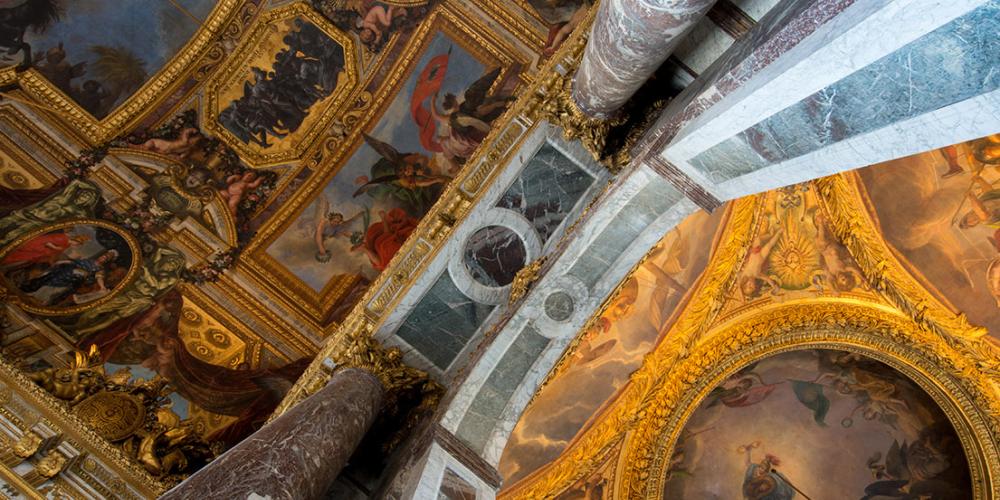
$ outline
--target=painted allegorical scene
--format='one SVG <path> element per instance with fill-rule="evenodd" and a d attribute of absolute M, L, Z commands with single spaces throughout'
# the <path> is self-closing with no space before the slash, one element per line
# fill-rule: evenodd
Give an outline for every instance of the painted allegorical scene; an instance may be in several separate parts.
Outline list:
<path fill-rule="evenodd" d="M 173 2 L 150 2 L 141 0 L 9 0 L 0 3 L 0 49 L 0 64 L 34 69 L 97 119 L 103 118 L 129 97 L 170 61 L 200 28 L 200 22 L 209 16 L 216 2 L 206 0 L 177 0 Z"/>
<path fill-rule="evenodd" d="M 725 209 L 711 215 L 701 212 L 693 214 L 668 234 L 654 247 L 649 257 L 621 287 L 596 322 L 581 335 L 580 343 L 567 361 L 528 406 L 513 431 L 501 458 L 499 470 L 507 484 L 512 484 L 557 458 L 573 439 L 627 381 L 630 374 L 641 365 L 643 358 L 657 343 L 661 335 L 674 321 L 690 291 L 695 289 L 711 255 L 717 232 L 725 219 Z"/>
<path fill-rule="evenodd" d="M 369 132 L 363 134 L 363 141 L 320 194 L 267 248 L 267 253 L 314 290 L 320 292 L 338 276 L 354 276 L 368 282 L 382 271 L 466 160 L 489 133 L 493 122 L 502 114 L 513 99 L 512 91 L 518 80 L 510 75 L 503 75 L 500 68 L 488 67 L 444 33 L 435 35 L 419 59 L 415 70 L 380 119 Z"/>
<path fill-rule="evenodd" d="M 858 171 L 873 213 L 887 242 L 904 258 L 904 265 L 953 310 L 965 314 L 972 324 L 986 327 L 993 336 L 1000 335 L 1000 134 L 979 139 L 883 163 Z"/>
<path fill-rule="evenodd" d="M 949 499 L 972 498 L 969 467 L 959 437 L 945 415 L 928 394 L 897 370 L 863 355 L 839 350 L 811 349 L 778 354 L 746 366 L 714 388 L 696 409 L 684 427 L 674 449 L 664 489 L 664 498 L 730 499 L 735 498 L 780 500 L 801 499 Z"/>
<path fill-rule="evenodd" d="M 805 296 L 855 294 L 864 293 L 870 290 L 862 272 L 846 248 L 835 236 L 826 215 L 820 206 L 815 187 L 811 182 L 785 187 L 760 195 L 758 210 L 759 221 L 749 250 L 738 272 L 734 297 L 727 307 L 739 307 L 755 301 L 768 300 L 776 301 Z"/>
<path fill-rule="evenodd" d="M 0 271 L 11 289 L 21 293 L 30 305 L 57 309 L 86 305 L 106 296 L 120 285 L 133 266 L 135 256 L 126 236 L 112 226 L 81 222 L 34 235 L 19 243 L 15 242 L 0 260 Z"/>
<path fill-rule="evenodd" d="M 219 113 L 218 120 L 224 128 L 245 144 L 253 143 L 264 149 L 270 148 L 279 141 L 295 134 L 306 122 L 314 105 L 330 97 L 341 83 L 345 62 L 344 46 L 312 22 L 302 17 L 296 17 L 279 23 L 276 30 L 258 46 L 263 51 L 264 59 L 255 58 L 249 65 L 247 78 L 232 85 L 220 89 L 219 101 L 225 103 Z"/>

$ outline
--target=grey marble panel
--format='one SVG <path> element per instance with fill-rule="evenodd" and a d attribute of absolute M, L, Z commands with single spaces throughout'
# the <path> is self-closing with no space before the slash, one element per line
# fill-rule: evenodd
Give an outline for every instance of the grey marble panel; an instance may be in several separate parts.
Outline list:
<path fill-rule="evenodd" d="M 527 326 L 518 336 L 504 354 L 475 397 L 457 430 L 456 435 L 478 452 L 484 449 L 508 402 L 534 363 L 549 344 L 549 339 L 542 337 L 532 326 Z"/>
<path fill-rule="evenodd" d="M 810 153 L 844 140 L 891 125 L 900 121 L 927 113 L 1000 88 L 1000 0 L 993 0 L 915 40 L 896 51 L 840 80 L 692 158 L 690 163 L 714 181 L 721 182 L 775 164 Z"/>
<path fill-rule="evenodd" d="M 538 232 L 543 245 L 596 179 L 550 144 L 544 144 L 535 154 L 496 205 L 519 212 L 530 221 Z"/>
<path fill-rule="evenodd" d="M 457 289 L 447 270 L 442 275 L 408 315 L 395 334 L 401 338 L 438 367 L 445 370 L 468 343 L 477 329 L 492 311 L 495 306 L 480 304 L 468 298 Z"/>
<path fill-rule="evenodd" d="M 596 238 L 570 269 L 568 274 L 580 279 L 589 288 L 593 288 L 602 275 L 629 246 L 642 231 L 660 215 L 680 199 L 681 195 L 663 180 L 654 179 L 624 206 L 607 226 Z"/>

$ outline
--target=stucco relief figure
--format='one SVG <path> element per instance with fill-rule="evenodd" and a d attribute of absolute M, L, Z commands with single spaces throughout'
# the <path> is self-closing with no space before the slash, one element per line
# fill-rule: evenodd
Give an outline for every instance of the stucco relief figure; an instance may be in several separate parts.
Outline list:
<path fill-rule="evenodd" d="M 420 2 L 395 2 L 391 0 L 312 0 L 313 7 L 320 12 L 342 30 L 354 32 L 363 45 L 372 52 L 379 52 L 394 34 L 411 30 L 427 15 L 434 3 L 430 1 Z"/>

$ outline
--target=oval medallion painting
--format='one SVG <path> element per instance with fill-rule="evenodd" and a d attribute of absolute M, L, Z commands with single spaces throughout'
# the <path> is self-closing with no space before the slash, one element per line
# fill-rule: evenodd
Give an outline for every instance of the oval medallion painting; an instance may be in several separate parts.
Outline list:
<path fill-rule="evenodd" d="M 76 221 L 52 225 L 21 238 L 0 252 L 0 269 L 5 287 L 16 295 L 26 308 L 35 312 L 53 314 L 75 313 L 84 307 L 105 300 L 115 293 L 134 275 L 138 263 L 135 241 L 113 225 L 100 221 Z"/>
<path fill-rule="evenodd" d="M 675 448 L 663 493 L 666 499 L 751 499 L 755 500 L 826 499 L 973 499 L 968 463 L 956 431 L 928 394 L 895 369 L 862 355 L 842 351 L 814 349 L 778 354 L 745 367 L 712 390 L 687 421 Z"/>

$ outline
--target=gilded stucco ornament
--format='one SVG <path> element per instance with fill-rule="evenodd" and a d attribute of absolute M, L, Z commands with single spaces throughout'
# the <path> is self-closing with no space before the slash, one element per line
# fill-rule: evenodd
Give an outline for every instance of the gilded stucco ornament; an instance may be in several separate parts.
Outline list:
<path fill-rule="evenodd" d="M 957 431 L 969 459 L 976 498 L 999 498 L 1000 487 L 994 479 L 1000 472 L 1000 460 L 996 444 L 1000 435 L 1000 399 L 996 390 L 998 358 L 993 343 L 961 316 L 948 311 L 923 290 L 893 257 L 873 222 L 858 207 L 863 206 L 859 191 L 851 183 L 851 173 L 815 182 L 834 232 L 853 255 L 878 296 L 824 296 L 757 302 L 726 309 L 726 304 L 737 298 L 735 283 L 760 222 L 762 196 L 741 199 L 731 203 L 725 230 L 696 290 L 663 337 L 615 400 L 556 460 L 502 493 L 501 498 L 552 498 L 594 472 L 617 445 L 623 446 L 613 484 L 614 498 L 661 498 L 672 451 L 684 425 L 703 397 L 725 377 L 748 363 L 783 351 L 810 348 L 840 349 L 861 353 L 892 366 L 918 384 L 938 403 Z"/>
<path fill-rule="evenodd" d="M 512 305 L 520 301 L 528 292 L 533 284 L 540 278 L 542 268 L 546 261 L 546 255 L 536 259 L 517 272 L 510 286 L 510 293 L 508 303 Z"/>

